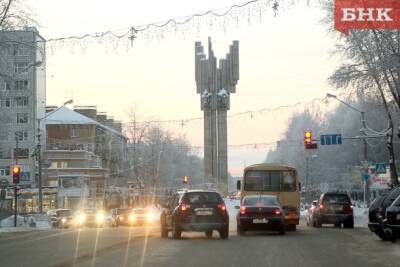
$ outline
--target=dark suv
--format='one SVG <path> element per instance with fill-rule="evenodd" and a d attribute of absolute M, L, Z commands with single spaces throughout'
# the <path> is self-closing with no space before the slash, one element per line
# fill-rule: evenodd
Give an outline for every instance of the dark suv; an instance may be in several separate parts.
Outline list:
<path fill-rule="evenodd" d="M 380 238 L 383 240 L 387 240 L 390 238 L 386 234 L 384 230 L 384 222 L 386 218 L 386 209 L 393 203 L 396 198 L 400 196 L 400 187 L 395 187 L 388 192 L 384 195 L 377 198 L 372 202 L 369 208 L 369 221 L 368 225 L 369 229 L 373 232 Z"/>
<path fill-rule="evenodd" d="M 322 224 L 333 224 L 337 227 L 339 227 L 343 224 L 344 228 L 354 228 L 354 222 L 353 207 L 349 197 L 346 193 L 336 192 L 330 192 L 321 194 L 318 204 L 312 211 L 312 225 L 316 227 L 321 227 Z"/>
<path fill-rule="evenodd" d="M 168 237 L 168 232 L 172 230 L 172 237 L 175 239 L 180 238 L 183 231 L 188 231 L 205 232 L 207 237 L 211 237 L 214 230 L 218 231 L 221 239 L 227 239 L 229 234 L 229 218 L 224 201 L 219 193 L 213 191 L 203 190 L 187 190 L 183 191 L 178 191 L 170 197 L 160 216 L 161 230 L 161 237 Z"/>

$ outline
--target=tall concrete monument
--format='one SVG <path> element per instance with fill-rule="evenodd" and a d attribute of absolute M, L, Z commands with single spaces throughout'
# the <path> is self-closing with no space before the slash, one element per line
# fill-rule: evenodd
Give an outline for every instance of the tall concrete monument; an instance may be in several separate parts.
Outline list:
<path fill-rule="evenodd" d="M 208 59 L 204 52 L 204 48 L 201 42 L 195 42 L 195 76 L 197 91 L 201 97 L 201 108 L 204 112 L 204 173 L 207 180 L 215 185 L 220 192 L 227 192 L 228 167 L 227 160 L 227 111 L 230 107 L 230 94 L 236 92 L 236 85 L 239 78 L 239 41 L 233 41 L 229 48 L 229 52 L 224 59 L 220 59 L 218 64 L 212 48 L 211 38 L 208 38 Z"/>

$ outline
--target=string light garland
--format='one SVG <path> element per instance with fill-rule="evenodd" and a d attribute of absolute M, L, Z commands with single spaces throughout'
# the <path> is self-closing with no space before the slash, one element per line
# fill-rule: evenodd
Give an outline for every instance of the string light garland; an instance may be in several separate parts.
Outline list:
<path fill-rule="evenodd" d="M 62 47 L 68 42 L 67 46 L 81 46 L 82 48 L 86 45 L 90 45 L 90 41 L 102 44 L 107 41 L 107 50 L 110 46 L 115 49 L 120 46 L 119 42 L 125 40 L 127 49 L 132 46 L 139 35 L 147 40 L 154 39 L 162 39 L 167 32 L 176 32 L 180 31 L 183 35 L 187 32 L 195 29 L 198 33 L 200 30 L 200 25 L 208 25 L 211 31 L 214 24 L 226 31 L 227 25 L 234 25 L 239 26 L 239 22 L 246 19 L 250 25 L 255 18 L 261 22 L 263 15 L 269 11 L 272 11 L 275 18 L 278 14 L 279 10 L 284 9 L 285 2 L 289 2 L 288 5 L 291 6 L 303 1 L 299 0 L 286 1 L 284 0 L 252 0 L 241 3 L 231 5 L 227 7 L 215 9 L 211 9 L 186 16 L 172 18 L 165 20 L 141 25 L 131 26 L 126 28 L 96 32 L 79 35 L 74 35 L 63 37 L 50 38 L 45 41 L 50 51 L 54 53 L 56 46 Z M 310 6 L 310 0 L 307 0 L 307 5 Z M 320 4 L 320 0 L 314 0 Z"/>

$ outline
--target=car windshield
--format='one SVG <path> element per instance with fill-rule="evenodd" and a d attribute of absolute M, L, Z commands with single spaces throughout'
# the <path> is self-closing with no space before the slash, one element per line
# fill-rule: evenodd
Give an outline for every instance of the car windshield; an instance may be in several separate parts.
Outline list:
<path fill-rule="evenodd" d="M 133 208 L 132 213 L 137 214 L 144 214 L 145 213 L 145 209 L 134 209 Z"/>
<path fill-rule="evenodd" d="M 245 197 L 243 200 L 243 205 L 248 206 L 256 206 L 260 205 L 265 206 L 278 206 L 279 204 L 279 203 L 276 197 L 268 196 L 260 196 L 262 197 L 256 196 L 258 197 Z"/>
<path fill-rule="evenodd" d="M 70 210 L 60 210 L 58 211 L 57 212 L 57 216 L 70 216 L 72 215 L 72 211 Z"/>
<path fill-rule="evenodd" d="M 185 194 L 184 199 L 184 201 L 189 203 L 192 204 L 217 204 L 221 202 L 222 200 L 218 193 L 210 192 L 193 192 L 191 193 Z"/>
<path fill-rule="evenodd" d="M 328 194 L 324 196 L 323 201 L 325 203 L 331 204 L 338 203 L 349 203 L 350 201 L 349 197 L 347 195 L 341 194 Z"/>
<path fill-rule="evenodd" d="M 125 214 L 130 212 L 132 210 L 130 209 L 117 209 L 116 213 L 119 214 Z"/>

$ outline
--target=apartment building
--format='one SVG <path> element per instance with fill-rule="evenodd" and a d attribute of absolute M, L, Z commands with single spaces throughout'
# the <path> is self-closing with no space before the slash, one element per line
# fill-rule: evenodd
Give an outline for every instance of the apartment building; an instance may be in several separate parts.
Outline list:
<path fill-rule="evenodd" d="M 39 130 L 43 137 L 45 125 L 38 125 L 38 119 L 45 115 L 46 84 L 45 40 L 36 29 L 27 27 L 23 30 L 11 31 L 0 31 L 0 179 L 7 179 L 11 184 L 10 165 L 18 163 L 22 168 L 21 186 L 27 188 L 36 186 L 36 176 L 37 170 L 36 160 L 31 156 L 37 145 L 37 134 Z M 41 143 L 45 144 L 44 137 Z"/>

